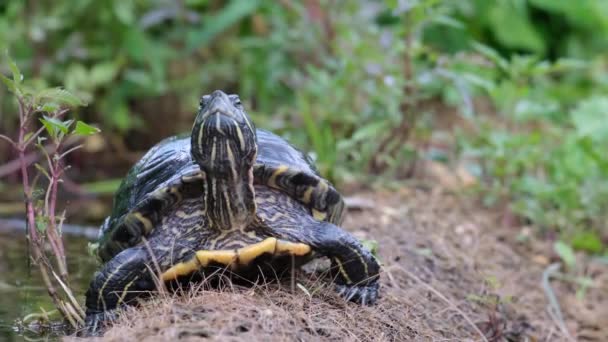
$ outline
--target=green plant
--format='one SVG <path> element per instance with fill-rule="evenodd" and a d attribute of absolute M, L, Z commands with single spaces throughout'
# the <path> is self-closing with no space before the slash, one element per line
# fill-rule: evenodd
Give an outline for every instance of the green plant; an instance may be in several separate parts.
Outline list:
<path fill-rule="evenodd" d="M 552 63 L 529 56 L 512 57 L 509 61 L 488 47 L 477 45 L 476 49 L 495 65 L 497 71 L 489 75 L 482 84 L 498 110 L 500 118 L 480 117 L 472 118 L 477 126 L 477 133 L 474 137 L 462 135 L 460 140 L 464 154 L 477 159 L 486 181 L 483 185 L 484 201 L 489 205 L 507 202 L 510 209 L 545 229 L 558 230 L 573 247 L 593 253 L 599 253 L 605 248 L 601 238 L 606 231 L 606 210 L 608 206 L 608 160 L 601 148 L 606 142 L 608 102 L 605 97 L 596 94 L 603 85 L 576 90 L 576 96 L 563 96 L 574 84 L 563 85 L 557 78 L 581 78 L 595 67 L 592 63 L 562 59 Z"/>
<path fill-rule="evenodd" d="M 83 322 L 84 312 L 75 298 L 70 286 L 65 250 L 61 233 L 61 228 L 65 218 L 64 213 L 58 214 L 57 202 L 58 188 L 66 168 L 65 157 L 82 146 L 70 146 L 70 139 L 97 133 L 98 129 L 80 121 L 65 119 L 70 107 L 85 105 L 80 99 L 64 89 L 56 88 L 36 89 L 23 81 L 23 76 L 15 63 L 8 58 L 7 62 L 12 74 L 12 79 L 0 74 L 0 78 L 14 96 L 18 108 L 19 130 L 15 139 L 0 133 L 0 139 L 6 142 L 17 151 L 19 157 L 26 212 L 27 232 L 32 263 L 38 267 L 49 294 L 60 313 L 75 328 Z M 37 163 L 33 165 L 37 171 L 34 177 L 30 176 L 33 170 L 24 156 L 35 147 L 42 156 L 47 165 Z M 38 129 L 34 123 L 37 119 L 41 123 Z"/>

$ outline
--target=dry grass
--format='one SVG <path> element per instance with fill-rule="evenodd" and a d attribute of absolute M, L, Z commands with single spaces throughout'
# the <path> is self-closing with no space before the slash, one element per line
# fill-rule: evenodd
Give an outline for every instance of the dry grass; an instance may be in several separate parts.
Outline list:
<path fill-rule="evenodd" d="M 289 281 L 252 287 L 228 287 L 220 291 L 211 289 L 193 291 L 181 296 L 160 296 L 139 307 L 125 311 L 118 323 L 105 334 L 104 341 L 140 340 L 153 341 L 206 339 L 226 341 L 312 341 L 317 340 L 340 341 L 484 341 L 566 341 L 571 340 L 608 341 L 608 271 L 605 266 L 585 260 L 581 274 L 593 279 L 593 285 L 581 300 L 575 297 L 576 288 L 573 282 L 554 281 L 550 284 L 558 299 L 564 319 L 563 324 L 549 314 L 547 297 L 541 284 L 542 274 L 552 260 L 541 257 L 551 251 L 541 242 L 516 243 L 515 235 L 521 230 L 500 226 L 497 216 L 460 201 L 454 196 L 437 191 L 427 192 L 412 189 L 398 193 L 376 193 L 359 195 L 373 203 L 373 207 L 350 212 L 345 226 L 360 237 L 378 239 L 380 257 L 385 266 L 381 279 L 381 299 L 375 307 L 361 307 L 338 298 L 325 283 L 314 276 L 300 273 L 295 278 L 311 295 Z"/>

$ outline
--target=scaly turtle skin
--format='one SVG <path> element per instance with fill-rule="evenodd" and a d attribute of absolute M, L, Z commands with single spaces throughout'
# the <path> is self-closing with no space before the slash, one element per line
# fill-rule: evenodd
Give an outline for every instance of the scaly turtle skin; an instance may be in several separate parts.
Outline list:
<path fill-rule="evenodd" d="M 364 304 L 371 304 L 377 299 L 379 265 L 373 256 L 351 235 L 336 225 L 342 218 L 342 201 L 339 195 L 333 195 L 327 182 L 318 177 L 309 160 L 283 141 L 267 132 L 256 131 L 236 96 L 228 96 L 219 90 L 204 98 L 192 131 L 189 150 L 178 138 L 169 139 L 154 149 L 130 173 L 140 177 L 126 182 L 116 196 L 115 212 L 106 222 L 105 235 L 112 234 L 101 246 L 118 246 L 104 249 L 109 252 L 100 256 L 109 260 L 95 276 L 86 295 L 87 325 L 92 331 L 114 309 L 156 289 L 154 280 L 158 274 L 164 282 L 180 281 L 219 267 L 249 278 L 267 272 L 274 274 L 291 267 L 293 261 L 299 265 L 318 255 L 330 257 L 338 291 L 348 299 Z M 266 163 L 258 163 L 266 155 Z"/>

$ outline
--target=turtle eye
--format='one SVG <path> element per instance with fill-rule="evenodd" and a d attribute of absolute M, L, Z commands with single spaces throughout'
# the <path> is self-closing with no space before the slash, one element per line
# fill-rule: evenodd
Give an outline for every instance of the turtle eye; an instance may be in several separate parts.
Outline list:
<path fill-rule="evenodd" d="M 231 94 L 230 96 L 229 94 L 229 98 L 234 106 L 238 106 L 236 107 L 242 106 L 242 104 L 239 96 L 235 94 Z"/>
<path fill-rule="evenodd" d="M 203 107 L 208 103 L 211 98 L 211 96 L 209 95 L 203 95 L 201 99 L 199 104 L 200 104 L 201 107 Z"/>

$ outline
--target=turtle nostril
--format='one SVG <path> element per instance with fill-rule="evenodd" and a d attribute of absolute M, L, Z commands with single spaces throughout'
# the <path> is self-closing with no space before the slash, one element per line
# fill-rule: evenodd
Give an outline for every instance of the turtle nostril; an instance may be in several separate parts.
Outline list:
<path fill-rule="evenodd" d="M 214 98 L 227 98 L 227 96 L 223 91 L 219 90 L 216 90 L 210 95 Z"/>

